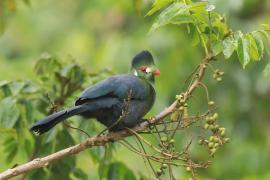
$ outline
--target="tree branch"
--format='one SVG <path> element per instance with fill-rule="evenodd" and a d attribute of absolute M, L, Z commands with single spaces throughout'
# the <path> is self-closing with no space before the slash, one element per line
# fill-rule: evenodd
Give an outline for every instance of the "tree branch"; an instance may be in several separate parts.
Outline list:
<path fill-rule="evenodd" d="M 172 104 L 157 115 L 152 118 L 147 122 L 143 122 L 137 126 L 131 129 L 133 131 L 127 130 L 116 132 L 112 132 L 106 135 L 95 136 L 84 141 L 78 144 L 54 153 L 42 158 L 37 158 L 31 161 L 26 163 L 7 170 L 0 174 L 0 179 L 7 179 L 30 171 L 36 169 L 49 166 L 53 162 L 66 156 L 77 154 L 86 149 L 95 146 L 102 146 L 109 142 L 117 141 L 133 135 L 132 131 L 139 132 L 144 130 L 148 128 L 151 124 L 155 124 L 166 117 L 172 113 L 177 106 L 178 102 L 174 101 Z M 184 101 L 188 100 L 194 90 L 198 87 L 204 76 L 207 65 L 212 58 L 213 60 L 213 56 L 214 55 L 210 54 L 202 60 L 199 67 L 196 75 L 197 77 L 183 94 Z"/>

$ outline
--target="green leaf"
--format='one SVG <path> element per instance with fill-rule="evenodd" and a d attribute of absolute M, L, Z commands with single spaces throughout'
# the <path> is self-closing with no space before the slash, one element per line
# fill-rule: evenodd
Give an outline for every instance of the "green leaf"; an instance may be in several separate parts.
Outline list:
<path fill-rule="evenodd" d="M 200 41 L 200 37 L 198 31 L 196 30 L 196 26 L 192 24 L 190 24 L 189 27 L 189 34 L 191 35 L 191 39 L 192 39 L 191 43 L 193 46 L 197 45 Z"/>
<path fill-rule="evenodd" d="M 152 6 L 151 10 L 145 15 L 148 16 L 149 16 L 153 14 L 162 8 L 166 6 L 170 3 L 174 1 L 172 0 L 155 0 L 155 1 Z"/>
<path fill-rule="evenodd" d="M 35 71 L 37 74 L 38 75 L 44 76 L 48 76 L 52 74 L 54 72 L 58 70 L 61 66 L 61 65 L 57 60 L 56 58 L 52 57 L 48 54 L 45 54 L 41 56 L 38 60 L 38 61 L 35 66 Z"/>
<path fill-rule="evenodd" d="M 270 25 L 268 24 L 261 24 L 264 30 L 270 30 Z"/>
<path fill-rule="evenodd" d="M 260 60 L 259 50 L 258 49 L 257 44 L 254 38 L 253 38 L 252 34 L 247 34 L 246 37 L 248 39 L 249 43 L 249 55 L 251 60 Z"/>
<path fill-rule="evenodd" d="M 18 119 L 19 119 L 20 113 L 18 109 L 16 104 L 16 100 L 11 97 L 8 97 L 4 99 L 0 102 L 0 126 L 3 128 L 13 128 Z"/>
<path fill-rule="evenodd" d="M 180 15 L 172 18 L 170 23 L 180 25 L 180 24 L 184 24 L 195 23 L 195 20 L 194 19 L 191 15 L 185 14 L 181 15 Z"/>
<path fill-rule="evenodd" d="M 18 144 L 15 138 L 14 137 L 10 137 L 6 139 L 3 144 L 4 146 L 4 152 L 6 155 L 6 162 L 9 163 L 14 159 L 18 151 Z"/>
<path fill-rule="evenodd" d="M 84 173 L 81 169 L 77 168 L 73 171 L 74 176 L 81 180 L 87 180 L 88 178 L 87 174 Z"/>
<path fill-rule="evenodd" d="M 134 180 L 136 179 L 134 174 L 133 173 L 130 169 L 128 169 L 126 165 L 120 162 L 115 162 L 109 165 L 109 170 L 107 175 L 107 179 L 110 180 L 126 180 L 126 179 L 130 180 Z"/>
<path fill-rule="evenodd" d="M 25 101 L 24 103 L 25 107 L 25 111 L 27 122 L 31 122 L 31 124 L 34 120 L 34 116 L 33 115 L 34 111 L 33 106 L 31 101 Z"/>
<path fill-rule="evenodd" d="M 230 57 L 237 48 L 238 44 L 237 46 L 237 40 L 235 40 L 233 36 L 229 36 L 224 39 L 222 45 L 223 43 L 223 53 L 226 59 L 230 58 Z"/>
<path fill-rule="evenodd" d="M 15 137 L 16 135 L 16 130 L 12 128 L 0 128 L 0 134 L 7 134 Z"/>
<path fill-rule="evenodd" d="M 242 66 L 244 69 L 249 62 L 250 62 L 249 49 L 249 40 L 244 36 L 240 37 L 240 38 L 238 42 L 238 45 L 237 52 L 239 60 L 242 65 Z"/>
<path fill-rule="evenodd" d="M 255 39 L 258 50 L 260 57 L 259 56 L 260 60 L 263 56 L 264 52 L 264 45 L 261 35 L 259 33 L 255 32 L 254 34 L 253 32 L 253 38 Z"/>
<path fill-rule="evenodd" d="M 185 4 L 181 3 L 174 3 L 172 4 L 164 10 L 162 11 L 153 24 L 150 30 L 150 34 L 158 28 L 165 25 L 170 23 L 172 19 L 178 15 L 183 14 L 188 14 L 188 12 Z"/>
<path fill-rule="evenodd" d="M 194 2 L 196 3 L 192 3 L 188 4 L 187 8 L 190 9 L 188 10 L 195 14 L 207 14 L 206 7 L 208 3 L 206 2 Z"/>
<path fill-rule="evenodd" d="M 268 34 L 269 33 L 263 30 L 259 30 L 261 31 L 257 31 L 260 33 L 261 33 L 261 34 L 268 42 L 269 44 L 270 42 L 270 35 Z"/>
<path fill-rule="evenodd" d="M 222 41 L 215 41 L 214 43 L 213 41 L 213 45 L 212 43 L 211 49 L 213 53 L 215 56 L 219 54 L 223 51 L 223 46 Z"/>
<path fill-rule="evenodd" d="M 268 63 L 264 69 L 263 71 L 263 75 L 266 77 L 270 77 L 270 63 Z"/>
<path fill-rule="evenodd" d="M 18 95 L 24 87 L 25 85 L 26 84 L 22 81 L 13 81 L 13 82 L 9 84 L 10 90 L 11 88 L 12 95 Z"/>

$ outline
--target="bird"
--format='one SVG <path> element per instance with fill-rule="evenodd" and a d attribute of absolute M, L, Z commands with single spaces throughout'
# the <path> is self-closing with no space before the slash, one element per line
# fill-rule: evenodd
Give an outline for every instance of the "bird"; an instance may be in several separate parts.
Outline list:
<path fill-rule="evenodd" d="M 91 86 L 84 90 L 75 102 L 75 106 L 68 109 L 57 112 L 50 115 L 35 123 L 30 129 L 30 131 L 40 135 L 50 130 L 59 123 L 72 116 L 79 115 L 91 119 L 89 118 L 95 119 L 107 127 L 108 130 L 114 132 L 122 130 L 126 128 L 131 128 L 139 124 L 142 120 L 142 119 L 152 107 L 155 101 L 156 96 L 155 87 L 155 76 L 160 75 L 160 71 L 156 66 L 152 55 L 149 51 L 145 50 L 134 56 L 131 63 L 131 70 L 129 74 L 114 75 Z"/>

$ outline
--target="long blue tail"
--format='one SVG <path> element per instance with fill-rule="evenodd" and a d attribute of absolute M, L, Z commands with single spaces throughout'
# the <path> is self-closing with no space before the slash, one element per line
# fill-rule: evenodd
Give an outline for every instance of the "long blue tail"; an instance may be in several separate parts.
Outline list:
<path fill-rule="evenodd" d="M 39 135 L 44 133 L 48 131 L 52 128 L 57 124 L 62 121 L 72 116 L 77 115 L 84 112 L 86 110 L 86 106 L 82 105 L 80 105 L 70 108 L 70 109 L 57 112 L 46 117 L 40 121 L 39 121 L 33 125 L 30 129 L 30 131 L 37 132 L 35 133 L 39 134 Z"/>

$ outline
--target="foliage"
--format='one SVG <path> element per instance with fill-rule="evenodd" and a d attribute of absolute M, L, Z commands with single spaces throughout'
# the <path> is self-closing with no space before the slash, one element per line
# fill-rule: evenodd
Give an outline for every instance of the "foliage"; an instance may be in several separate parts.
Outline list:
<path fill-rule="evenodd" d="M 81 138 L 85 138 L 84 134 L 79 136 L 74 136 L 67 128 L 59 127 L 58 130 L 54 129 L 43 138 L 33 136 L 28 131 L 29 126 L 39 119 L 62 108 L 68 100 L 72 98 L 75 93 L 83 89 L 83 83 L 85 80 L 86 76 L 91 76 L 86 73 L 85 69 L 74 62 L 70 62 L 65 65 L 62 61 L 55 57 L 45 54 L 39 58 L 35 66 L 35 72 L 38 77 L 38 82 L 24 81 L 1 81 L 1 103 L 3 107 L 0 112 L 1 126 L 1 133 L 8 135 L 3 144 L 5 146 L 6 162 L 12 162 L 18 155 L 23 154 L 30 160 L 38 156 L 48 154 L 65 148 L 72 145 Z M 76 156 L 60 160 L 48 168 L 48 170 L 34 171 L 29 174 L 29 178 L 35 179 L 42 177 L 52 179 L 58 178 L 61 179 L 71 179 L 71 177 L 76 177 L 82 179 L 87 179 L 87 174 L 80 169 L 76 167 Z M 114 177 L 115 168 L 119 167 L 123 171 L 127 171 L 127 176 L 134 176 L 121 164 L 109 164 L 113 146 L 108 146 L 102 156 L 101 149 L 96 149 L 97 155 L 93 152 L 89 154 L 94 158 L 106 164 L 104 165 L 100 164 L 100 172 L 103 173 L 104 167 L 108 167 L 109 174 L 104 174 L 109 177 Z M 83 122 L 80 124 L 85 127 Z"/>
<path fill-rule="evenodd" d="M 42 55 L 35 65 L 35 75 L 38 80 L 29 81 L 0 81 L 1 90 L 0 129 L 0 133 L 4 136 L 3 140 L 5 164 L 11 166 L 18 162 L 19 157 L 29 160 L 35 157 L 44 156 L 79 142 L 87 137 L 85 135 L 68 128 L 63 124 L 58 126 L 42 137 L 33 136 L 28 131 L 29 126 L 34 122 L 55 111 L 71 106 L 76 95 L 86 87 L 99 80 L 111 74 L 107 71 L 97 72 L 87 69 L 71 58 L 62 61 L 56 57 L 48 55 Z M 214 102 L 209 98 L 218 99 L 223 98 L 211 92 L 208 96 L 209 86 L 212 81 L 209 77 L 206 81 L 208 87 L 200 86 L 208 92 L 200 96 L 196 94 L 195 98 L 199 99 L 201 103 L 197 107 L 194 99 L 182 103 L 181 94 L 177 96 L 179 107 L 164 123 L 157 126 L 159 131 L 180 126 L 179 131 L 160 132 L 160 136 L 156 135 L 155 127 L 151 130 L 152 134 L 142 135 L 141 139 L 145 140 L 164 152 L 175 155 L 180 152 L 188 163 L 181 164 L 175 168 L 169 164 L 174 161 L 162 162 L 151 161 L 154 167 L 152 174 L 164 178 L 168 175 L 172 177 L 174 173 L 179 176 L 198 177 L 196 176 L 209 177 L 205 174 L 209 169 L 222 166 L 221 170 L 216 170 L 222 175 L 230 174 L 236 167 L 229 166 L 226 158 L 221 160 L 220 154 L 225 152 L 224 157 L 229 155 L 229 147 L 233 147 L 233 152 L 242 152 L 244 148 L 256 148 L 254 141 L 247 147 L 238 147 L 236 135 L 231 137 L 233 145 L 226 144 L 229 140 L 227 136 L 227 127 L 222 120 L 226 111 L 221 107 L 228 107 L 225 104 Z M 177 28 L 172 35 L 175 40 L 183 34 L 188 36 L 187 44 L 182 53 L 190 51 L 189 44 L 203 49 L 205 56 L 213 55 L 215 59 L 238 59 L 244 69 L 248 64 L 261 60 L 265 56 L 264 52 L 269 48 L 269 26 L 264 24 L 261 29 L 248 32 L 232 30 L 228 25 L 229 20 L 224 16 L 214 11 L 215 6 L 206 2 L 193 2 L 189 0 L 178 1 L 168 0 L 156 0 L 146 15 L 150 16 L 157 15 L 150 30 L 150 34 L 155 34 L 157 30 L 165 31 L 166 36 L 160 36 L 169 38 L 168 28 L 176 26 L 188 31 L 184 33 Z M 101 178 L 116 179 L 132 179 L 147 176 L 135 175 L 136 170 L 128 168 L 132 165 L 117 161 L 122 157 L 137 156 L 130 151 L 123 153 L 118 150 L 126 145 L 115 143 L 111 145 L 92 149 L 83 158 L 98 164 L 98 173 Z M 33 171 L 27 175 L 27 179 L 57 179 L 89 179 L 94 172 L 82 168 L 82 163 L 77 155 L 61 160 L 45 169 Z M 114 32 L 114 28 L 103 27 L 107 22 L 96 25 L 91 22 L 96 29 L 89 30 L 95 32 L 96 42 L 111 38 L 113 43 L 108 45 L 110 51 L 109 55 L 99 55 L 100 60 L 103 56 L 108 60 L 115 57 L 111 55 L 114 47 L 119 48 L 114 38 L 106 36 L 107 30 Z M 246 91 L 240 91 L 244 86 L 242 81 L 233 86 L 231 82 L 223 82 L 223 71 L 215 67 L 215 61 L 211 61 L 207 67 L 215 80 L 224 83 L 214 87 L 221 92 L 225 85 L 239 90 L 242 97 Z M 195 65 L 187 60 L 183 69 L 178 52 L 180 48 L 174 51 L 167 50 L 163 53 L 162 48 L 157 50 L 160 54 L 176 54 L 173 56 L 166 56 L 168 64 L 177 60 L 177 64 L 173 64 L 173 68 L 177 67 L 185 79 L 190 72 L 185 71 L 188 63 L 194 67 Z M 97 123 L 86 121 L 73 121 L 68 124 L 79 127 L 91 135 L 97 134 L 102 128 Z M 226 116 L 238 118 L 243 115 L 238 108 L 237 113 L 233 114 L 237 101 L 231 101 L 229 107 L 231 113 Z M 177 77 L 169 78 L 172 69 L 168 67 L 162 86 L 170 86 L 166 84 L 173 79 L 179 83 Z M 146 147 L 147 154 L 159 157 L 163 153 L 157 152 L 143 142 Z M 119 31 L 133 32 L 134 26 L 129 27 L 125 24 L 119 27 Z M 179 84 L 176 84 L 175 90 L 165 91 L 166 98 L 170 92 L 175 97 L 175 92 L 179 93 Z M 10 15 L 11 10 L 1 5 L 8 13 L 0 17 L 5 21 Z M 185 137 L 181 131 L 191 132 L 193 138 Z M 238 76 L 234 79 L 240 78 L 234 68 L 229 76 Z M 128 39 L 132 44 L 136 44 L 139 35 L 132 39 Z M 269 76 L 270 69 L 268 64 L 263 74 Z M 214 154 L 217 160 L 209 168 L 207 162 L 213 161 Z M 138 10 L 141 5 L 141 1 L 133 1 Z M 102 54 L 104 50 L 102 46 L 95 54 Z M 191 57 L 195 57 L 196 48 L 191 50 Z M 12 6 L 16 5 L 15 1 L 6 0 L 1 2 L 11 2 Z M 261 140 L 259 135 L 254 138 L 256 143 Z M 133 148 L 138 144 L 129 139 Z M 124 45 L 128 44 L 128 49 L 133 47 L 124 40 Z M 159 34 L 155 38 L 159 40 L 156 44 L 160 46 Z M 240 106 L 248 104 L 244 99 Z M 145 30 L 146 26 L 135 27 Z M 237 127 L 245 133 L 248 130 Z M 188 84 L 192 82 L 192 78 L 187 80 Z M 192 77 L 196 79 L 196 70 Z M 104 32 L 100 37 L 101 27 Z M 228 63 L 229 67 L 233 67 L 232 63 Z M 198 170 L 207 166 L 208 169 Z M 241 118 L 246 119 L 251 118 L 246 116 Z M 130 163 L 137 165 L 131 159 Z M 128 15 L 127 20 L 133 19 Z M 116 59 L 122 56 L 117 54 Z M 172 44 L 173 41 L 165 41 Z M 146 162 L 148 169 L 150 164 Z M 116 62 L 117 66 L 122 64 Z M 77 26 L 81 28 L 81 23 Z M 122 52 L 128 54 L 132 52 Z M 255 129 L 260 129 L 257 125 Z M 136 148 L 143 152 L 141 148 Z M 258 168 L 260 173 L 262 168 Z M 216 175 L 212 173 L 210 177 Z"/>
<path fill-rule="evenodd" d="M 224 54 L 225 59 L 230 58 L 233 53 L 237 51 L 238 58 L 240 63 L 242 64 L 243 68 L 252 61 L 256 61 L 260 60 L 263 56 L 264 50 L 264 46 L 268 45 L 270 41 L 270 36 L 268 33 L 270 29 L 269 25 L 263 25 L 263 29 L 244 34 L 240 30 L 235 32 L 231 30 L 228 26 L 226 21 L 226 17 L 223 16 L 214 11 L 215 6 L 210 4 L 206 2 L 194 2 L 187 0 L 186 2 L 185 0 L 181 2 L 176 1 L 164 9 L 157 17 L 151 28 L 150 33 L 161 27 L 168 24 L 183 25 L 187 26 L 190 35 L 195 46 L 201 41 L 201 46 L 205 48 L 205 53 L 208 54 L 210 50 L 216 56 L 222 53 Z M 149 12 L 164 7 L 163 3 L 156 1 L 153 7 Z"/>

